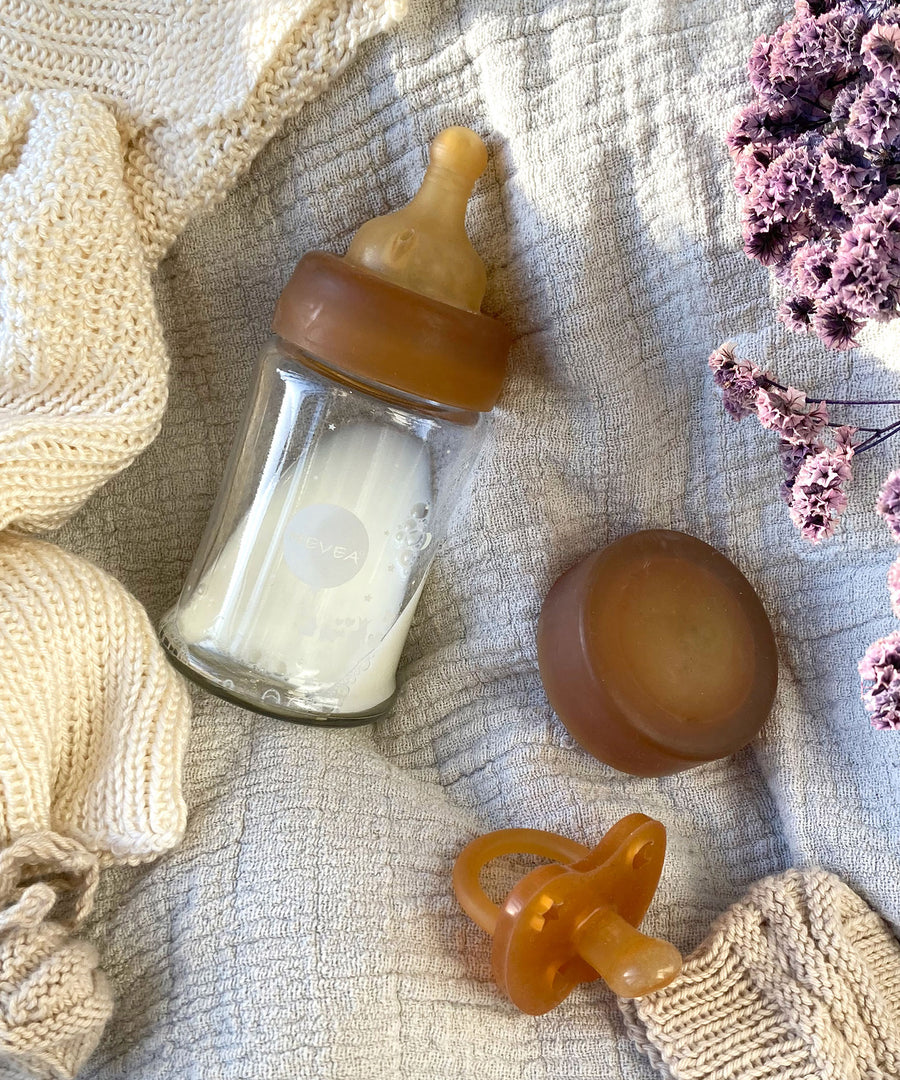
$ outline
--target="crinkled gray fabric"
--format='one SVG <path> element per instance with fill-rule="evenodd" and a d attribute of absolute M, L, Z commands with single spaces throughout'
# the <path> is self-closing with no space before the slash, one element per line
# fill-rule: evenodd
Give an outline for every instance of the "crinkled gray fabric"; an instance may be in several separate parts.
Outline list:
<path fill-rule="evenodd" d="M 749 94 L 743 65 L 753 38 L 779 24 L 788 5 L 770 0 L 417 0 L 399 31 L 366 46 L 353 69 L 274 141 L 222 207 L 190 227 L 157 274 L 157 294 L 173 362 L 171 400 L 162 436 L 133 467 L 98 494 L 63 534 L 64 543 L 116 573 L 157 617 L 174 601 L 206 520 L 275 299 L 301 253 L 315 247 L 341 252 L 362 220 L 402 204 L 421 179 L 428 140 L 445 124 L 467 123 L 488 136 L 493 157 L 471 206 L 471 233 L 491 272 L 486 306 L 516 331 L 510 376 L 474 486 L 436 563 L 403 659 L 404 687 L 392 715 L 372 729 L 320 732 L 253 716 L 199 693 L 185 783 L 191 815 L 184 847 L 160 864 L 107 876 L 92 931 L 116 990 L 117 1012 L 85 1075 L 91 1079 L 356 1080 L 646 1080 L 653 1072 L 627 1039 L 614 1002 L 600 983 L 581 989 L 545 1018 L 520 1016 L 490 982 L 488 939 L 459 912 L 449 886 L 453 858 L 475 833 L 510 825 L 554 829 L 589 844 L 624 813 L 639 810 L 662 819 L 670 832 L 666 875 L 646 927 L 688 951 L 752 881 L 791 866 L 819 864 L 837 873 L 895 922 L 900 916 L 900 736 L 871 731 L 858 699 L 857 660 L 869 641 L 894 629 L 883 578 L 895 549 L 870 505 L 893 460 L 890 444 L 860 459 L 843 534 L 815 549 L 798 538 L 776 493 L 780 478 L 773 437 L 725 417 L 704 365 L 711 348 L 729 336 L 788 381 L 818 390 L 897 395 L 898 334 L 884 333 L 853 354 L 832 354 L 777 327 L 767 274 L 743 256 L 723 129 Z M 534 630 L 541 601 L 556 576 L 590 549 L 640 527 L 684 528 L 728 553 L 756 585 L 773 619 L 783 662 L 777 707 L 763 739 L 732 759 L 661 780 L 634 780 L 593 761 L 572 742 L 548 706 L 538 677 Z"/>

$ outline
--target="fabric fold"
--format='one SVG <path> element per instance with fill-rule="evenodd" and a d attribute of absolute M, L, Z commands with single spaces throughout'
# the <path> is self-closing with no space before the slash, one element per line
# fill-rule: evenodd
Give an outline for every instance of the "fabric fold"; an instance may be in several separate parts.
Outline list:
<path fill-rule="evenodd" d="M 184 681 L 168 664 L 144 609 L 119 583 L 98 568 L 52 544 L 6 532 L 0 535 L 0 786 L 0 846 L 36 832 L 51 831 L 76 839 L 105 863 L 137 863 L 152 859 L 176 846 L 184 833 L 186 810 L 181 791 L 181 769 L 191 710 Z"/>
<path fill-rule="evenodd" d="M 394 25 L 406 13 L 406 0 L 223 0 L 198 5 L 184 0 L 93 0 L 89 16 L 78 0 L 33 0 L 9 5 L 0 19 L 0 93 L 14 94 L 23 90 L 62 89 L 87 93 L 114 113 L 122 135 L 125 181 L 148 259 L 154 264 L 175 239 L 192 213 L 224 194 L 285 119 L 322 90 L 342 71 L 362 42 Z"/>
<path fill-rule="evenodd" d="M 180 774 L 190 715 L 187 687 L 167 662 L 145 612 L 118 582 L 88 562 L 25 534 L 57 528 L 150 444 L 159 429 L 167 397 L 168 359 L 153 297 L 151 273 L 192 214 L 224 195 L 276 128 L 344 68 L 361 42 L 399 19 L 406 0 L 227 0 L 198 4 L 176 0 L 14 0 L 0 12 L 0 388 L 0 1064 L 39 1078 L 71 1078 L 96 1047 L 113 1005 L 93 948 L 71 937 L 91 908 L 99 866 L 152 860 L 180 843 L 186 824 Z"/>
<path fill-rule="evenodd" d="M 59 526 L 101 485 L 132 462 L 157 434 L 166 402 L 167 358 L 149 279 L 153 269 L 193 213 L 224 195 L 279 126 L 341 71 L 362 41 L 393 24 L 404 12 L 406 0 L 306 0 L 225 0 L 208 6 L 168 0 L 144 3 L 97 0 L 89 15 L 73 0 L 11 4 L 0 17 L 0 214 L 6 224 L 0 250 L 0 496 L 0 526 L 38 532 Z"/>
<path fill-rule="evenodd" d="M 167 355 L 154 303 L 149 270 L 125 185 L 119 133 L 111 110 L 88 94 L 54 90 L 18 94 L 0 108 L 0 217 L 5 222 L 0 247 L 0 304 L 5 315 L 0 326 L 0 526 L 40 532 L 61 525 L 99 486 L 133 461 L 157 434 L 167 397 Z"/>

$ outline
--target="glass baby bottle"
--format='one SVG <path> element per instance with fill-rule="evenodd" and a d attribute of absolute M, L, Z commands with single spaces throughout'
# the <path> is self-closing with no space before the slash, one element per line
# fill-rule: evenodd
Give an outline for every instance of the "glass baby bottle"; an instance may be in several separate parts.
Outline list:
<path fill-rule="evenodd" d="M 477 458 L 484 420 L 500 393 L 510 338 L 503 325 L 479 312 L 487 275 L 464 229 L 468 197 L 488 158 L 482 140 L 466 128 L 449 128 L 435 138 L 422 186 L 407 207 L 362 225 L 344 258 L 312 251 L 301 259 L 275 307 L 272 338 L 257 362 L 255 383 L 206 532 L 175 607 L 163 618 L 161 637 L 175 664 L 211 692 L 264 714 L 339 727 L 373 720 L 390 709 L 395 693 L 399 659 L 428 571 L 462 483 Z"/>

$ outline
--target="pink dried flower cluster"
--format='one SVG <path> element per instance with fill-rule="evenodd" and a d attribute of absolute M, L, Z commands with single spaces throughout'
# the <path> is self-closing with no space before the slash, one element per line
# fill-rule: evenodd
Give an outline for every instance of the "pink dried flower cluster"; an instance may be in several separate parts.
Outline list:
<path fill-rule="evenodd" d="M 778 314 L 792 330 L 814 332 L 829 348 L 844 349 L 855 346 L 858 332 L 868 320 L 885 321 L 900 313 L 900 7 L 889 0 L 796 0 L 794 17 L 754 43 L 747 66 L 755 100 L 737 115 L 727 136 L 735 167 L 735 187 L 742 199 L 742 226 L 745 254 L 771 268 L 788 295 Z"/>
<path fill-rule="evenodd" d="M 809 407 L 804 393 L 792 387 L 783 389 L 759 387 L 756 400 L 756 411 L 762 426 L 779 434 L 784 441 L 792 445 L 808 446 L 817 445 L 821 431 L 829 421 L 827 407 L 819 402 Z"/>
<path fill-rule="evenodd" d="M 849 462 L 854 450 L 851 446 L 846 449 L 837 447 L 833 450 L 823 449 L 808 456 L 799 469 L 793 484 L 790 516 L 802 535 L 814 543 L 833 535 L 836 522 L 847 506 L 847 498 L 845 487 L 853 477 Z"/>
<path fill-rule="evenodd" d="M 871 645 L 858 666 L 863 688 L 863 701 L 870 718 L 873 727 L 879 730 L 900 730 L 900 630 L 893 633 Z"/>
<path fill-rule="evenodd" d="M 900 470 L 895 470 L 889 474 L 884 483 L 876 503 L 876 511 L 886 522 L 894 540 L 900 543 Z"/>
<path fill-rule="evenodd" d="M 808 398 L 801 390 L 775 382 L 773 376 L 748 360 L 737 357 L 730 343 L 714 351 L 708 361 L 728 412 L 736 421 L 754 413 L 762 426 L 778 435 L 779 456 L 785 475 L 781 495 L 789 507 L 791 519 L 805 538 L 816 543 L 832 535 L 836 524 L 847 505 L 847 488 L 852 478 L 851 459 L 900 432 L 900 420 L 878 427 L 837 426 L 829 420 L 829 406 L 898 406 L 900 401 L 855 401 Z M 858 665 L 864 705 L 875 729 L 900 730 L 900 629 L 872 644 Z M 885 521 L 895 541 L 900 542 L 900 468 L 888 474 L 874 507 Z M 900 556 L 888 570 L 887 581 L 893 613 L 900 619 Z M 862 431 L 865 436 L 855 443 L 853 438 Z"/>
<path fill-rule="evenodd" d="M 900 470 L 893 470 L 885 480 L 876 502 L 876 511 L 885 521 L 894 540 L 900 544 Z M 887 580 L 893 613 L 900 619 L 900 556 L 892 564 L 888 571 Z"/>
<path fill-rule="evenodd" d="M 755 413 L 761 425 L 779 436 L 779 455 L 785 476 L 780 493 L 790 509 L 791 519 L 806 539 L 816 543 L 832 535 L 839 517 L 847 505 L 846 488 L 852 478 L 851 459 L 856 451 L 852 439 L 857 429 L 850 427 L 830 427 L 827 401 L 808 398 L 801 390 L 776 383 L 772 377 L 747 360 L 738 358 L 729 343 L 712 352 L 708 362 L 715 382 L 721 389 L 726 410 L 736 421 Z M 831 434 L 831 446 L 826 443 L 826 433 Z"/>

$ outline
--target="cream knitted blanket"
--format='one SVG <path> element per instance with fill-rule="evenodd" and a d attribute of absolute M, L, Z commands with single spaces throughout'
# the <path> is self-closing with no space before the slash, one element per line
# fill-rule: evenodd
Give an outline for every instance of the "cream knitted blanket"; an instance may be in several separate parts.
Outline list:
<path fill-rule="evenodd" d="M 359 43 L 401 17 L 406 0 L 222 0 L 218 2 L 106 0 L 13 0 L 0 10 L 0 210 L 5 225 L 0 248 L 0 287 L 5 315 L 0 337 L 0 525 L 42 530 L 59 525 L 104 481 L 129 464 L 157 434 L 166 399 L 167 356 L 154 310 L 149 274 L 194 211 L 223 195 L 285 118 L 318 93 L 345 66 Z"/>
<path fill-rule="evenodd" d="M 839 879 L 823 871 L 792 871 L 757 882 L 743 899 L 718 919 L 705 943 L 686 961 L 683 972 L 670 986 L 645 998 L 621 1003 L 631 1035 L 668 1080 L 893 1080 L 900 1076 L 900 944 L 879 916 Z"/>

